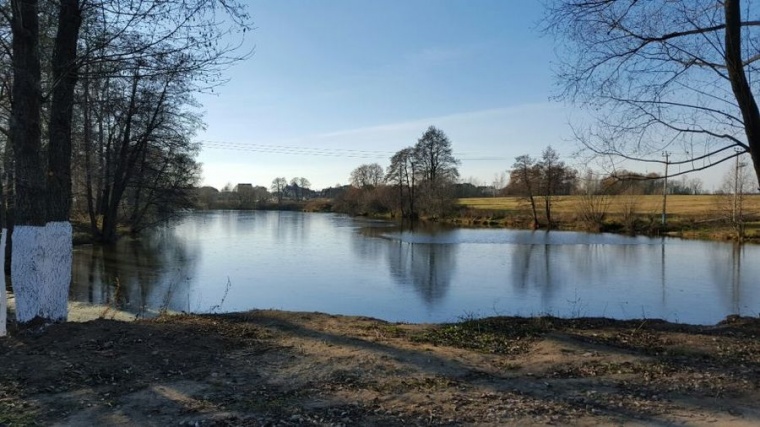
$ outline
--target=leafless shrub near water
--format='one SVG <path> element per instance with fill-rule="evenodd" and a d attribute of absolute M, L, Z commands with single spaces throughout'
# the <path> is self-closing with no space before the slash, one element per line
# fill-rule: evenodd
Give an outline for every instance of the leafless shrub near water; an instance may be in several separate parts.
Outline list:
<path fill-rule="evenodd" d="M 634 232 L 636 220 L 638 214 L 639 196 L 631 192 L 621 195 L 621 221 L 625 230 L 629 232 Z"/>
<path fill-rule="evenodd" d="M 580 196 L 577 206 L 577 214 L 580 221 L 584 224 L 586 228 L 595 231 L 600 231 L 608 214 L 611 203 L 611 197 L 607 194 L 586 193 Z"/>

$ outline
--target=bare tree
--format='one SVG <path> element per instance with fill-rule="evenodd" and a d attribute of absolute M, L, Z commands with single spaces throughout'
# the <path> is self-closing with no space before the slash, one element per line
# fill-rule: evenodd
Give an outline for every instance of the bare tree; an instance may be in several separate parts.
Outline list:
<path fill-rule="evenodd" d="M 494 174 L 494 178 L 492 182 L 493 192 L 493 197 L 499 196 L 503 190 L 507 183 L 507 178 L 506 173 L 502 172 L 497 174 Z"/>
<path fill-rule="evenodd" d="M 611 197 L 607 191 L 602 187 L 601 180 L 597 177 L 591 169 L 587 169 L 581 185 L 579 185 L 579 195 L 576 210 L 579 219 L 588 228 L 595 231 L 601 231 L 610 208 L 611 202 Z"/>
<path fill-rule="evenodd" d="M 82 81 L 79 97 L 81 106 L 81 140 L 76 160 L 83 168 L 79 198 L 87 200 L 87 209 L 93 234 L 104 243 L 114 243 L 118 238 L 117 227 L 124 225 L 137 232 L 173 216 L 192 202 L 192 187 L 198 180 L 199 166 L 195 161 L 199 146 L 191 141 L 202 123 L 193 94 L 218 84 L 221 80 L 220 71 L 230 64 L 245 57 L 235 55 L 235 47 L 221 41 L 234 31 L 247 29 L 247 16 L 243 8 L 234 1 L 152 1 L 112 4 L 106 0 L 96 0 L 85 10 L 82 37 L 83 54 L 79 58 Z M 227 19 L 218 20 L 221 11 Z"/>
<path fill-rule="evenodd" d="M 426 216 L 438 217 L 451 210 L 455 196 L 454 185 L 459 175 L 457 167 L 459 161 L 454 157 L 450 139 L 442 130 L 430 126 L 419 139 L 413 150 L 414 159 L 419 177 L 417 194 L 419 208 Z"/>
<path fill-rule="evenodd" d="M 311 186 L 311 185 L 310 181 L 306 178 L 304 177 L 300 177 L 296 179 L 301 192 L 300 196 L 301 200 L 307 197 L 306 195 Z"/>
<path fill-rule="evenodd" d="M 391 163 L 386 172 L 385 179 L 386 183 L 394 187 L 397 195 L 397 206 L 402 218 L 414 218 L 418 215 L 415 209 L 415 190 L 416 184 L 417 166 L 413 148 L 409 147 L 396 152 L 391 159 Z"/>
<path fill-rule="evenodd" d="M 460 162 L 454 158 L 450 140 L 444 132 L 431 125 L 420 138 L 414 148 L 414 154 L 421 180 L 424 181 L 440 183 L 441 182 L 454 183 L 459 176 L 457 166 Z"/>
<path fill-rule="evenodd" d="M 619 196 L 621 213 L 621 220 L 624 228 L 630 233 L 635 232 L 640 200 L 640 194 L 636 192 L 631 187 Z"/>
<path fill-rule="evenodd" d="M 361 165 L 352 171 L 349 179 L 352 185 L 358 188 L 375 187 L 383 183 L 384 173 L 382 166 L 376 163 L 371 164 L 365 164 Z"/>
<path fill-rule="evenodd" d="M 540 175 L 540 193 L 544 200 L 544 208 L 548 227 L 551 228 L 553 224 L 551 212 L 553 201 L 556 195 L 563 194 L 567 195 L 573 193 L 576 185 L 577 174 L 574 170 L 568 167 L 560 160 L 557 152 L 549 145 L 542 153 L 541 161 L 537 165 Z"/>
<path fill-rule="evenodd" d="M 278 204 L 281 204 L 284 196 L 284 192 L 287 185 L 287 179 L 284 177 L 278 177 L 273 180 L 270 187 L 271 192 L 277 197 Z"/>
<path fill-rule="evenodd" d="M 512 167 L 512 171 L 510 175 L 510 182 L 508 187 L 511 191 L 526 197 L 530 205 L 533 221 L 533 228 L 538 228 L 539 222 L 537 212 L 537 207 L 535 198 L 538 192 L 538 188 L 540 180 L 540 173 L 536 166 L 536 161 L 528 155 L 522 155 L 515 158 L 515 162 Z"/>
<path fill-rule="evenodd" d="M 688 188 L 690 189 L 691 193 L 692 194 L 696 195 L 705 193 L 704 189 L 704 185 L 703 181 L 699 178 L 694 177 L 688 180 Z"/>
<path fill-rule="evenodd" d="M 198 180 L 199 168 L 194 159 L 199 146 L 191 142 L 191 138 L 200 126 L 200 118 L 196 115 L 185 111 L 187 76 L 179 73 L 153 74 L 137 64 L 134 68 L 121 71 L 119 77 L 111 77 L 107 96 L 109 108 L 96 111 L 107 125 L 95 131 L 103 142 L 98 190 L 87 190 L 87 194 L 97 194 L 99 209 L 90 212 L 102 215 L 101 228 L 95 232 L 103 242 L 112 243 L 118 239 L 117 226 L 126 223 L 134 233 L 169 217 L 178 210 L 189 206 L 190 189 Z M 120 214 L 125 210 L 132 213 L 125 215 Z"/>
<path fill-rule="evenodd" d="M 154 227 L 172 218 L 178 217 L 182 212 L 195 206 L 196 202 L 196 193 L 194 189 L 200 179 L 200 165 L 195 160 L 195 151 L 197 146 L 193 144 L 185 145 L 186 141 L 176 141 L 177 145 L 153 147 L 144 155 L 137 167 L 137 172 L 126 195 L 129 208 L 128 224 L 132 234 L 137 234 L 145 229 Z"/>
<path fill-rule="evenodd" d="M 559 98 L 585 107 L 597 117 L 596 124 L 584 129 L 576 129 L 577 138 L 595 154 L 645 162 L 663 163 L 662 152 L 666 150 L 672 154 L 669 163 L 681 170 L 672 176 L 711 167 L 743 153 L 751 154 L 756 178 L 760 176 L 760 115 L 754 93 L 759 88 L 760 80 L 753 77 L 759 69 L 758 41 L 760 22 L 749 18 L 758 16 L 760 6 L 755 1 L 725 0 L 549 0 L 545 30 L 555 35 L 563 53 L 557 76 L 564 88 Z"/>
<path fill-rule="evenodd" d="M 754 192 L 751 184 L 752 178 L 748 163 L 742 161 L 737 157 L 734 167 L 727 171 L 723 178 L 722 184 L 720 189 L 722 194 L 717 199 L 719 213 L 728 224 L 730 224 L 736 234 L 737 239 L 742 240 L 745 234 L 745 228 L 747 220 L 747 213 L 745 207 L 747 195 Z"/>
<path fill-rule="evenodd" d="M 0 56 L 3 62 L 12 57 L 11 113 L 6 133 L 13 147 L 13 205 L 15 221 L 11 269 L 18 321 L 24 323 L 38 318 L 45 323 L 65 320 L 72 259 L 72 229 L 69 221 L 72 205 L 72 152 L 86 151 L 84 167 L 91 224 L 97 224 L 97 214 L 111 213 L 123 207 L 117 196 L 128 194 L 134 204 L 128 217 L 142 221 L 167 207 L 178 194 L 189 193 L 189 177 L 197 173 L 190 151 L 171 150 L 171 143 L 160 148 L 148 142 L 180 140 L 167 132 L 145 136 L 136 131 L 141 128 L 163 129 L 160 124 L 188 119 L 175 109 L 170 112 L 160 98 L 167 93 L 160 87 L 153 92 L 154 110 L 140 109 L 139 101 L 150 97 L 143 82 L 181 81 L 186 83 L 176 92 L 185 94 L 218 84 L 221 70 L 241 57 L 232 54 L 236 47 L 222 42 L 230 36 L 230 31 L 220 30 L 220 12 L 225 12 L 230 21 L 244 30 L 247 17 L 236 1 L 161 1 L 125 2 L 70 0 L 41 3 L 37 0 L 12 0 L 0 7 L 0 14 L 10 29 L 10 40 L 5 29 L 0 31 Z M 108 92 L 116 79 L 126 83 L 127 104 L 94 102 L 96 91 Z M 137 171 L 104 196 L 109 176 L 127 177 L 126 168 Z M 74 151 L 74 123 L 81 131 L 82 143 Z M 94 149 L 98 143 L 113 143 L 111 151 Z M 0 95 L 7 95 L 7 78 L 0 88 Z M 94 133 L 92 128 L 113 130 L 105 137 L 103 132 Z M 105 154 L 114 154 L 119 143 L 120 155 L 104 159 Z M 1 99 L 0 106 L 8 106 L 8 99 Z M 95 112 L 96 103 L 104 108 Z M 186 141 L 193 134 L 184 132 Z M 116 223 L 110 216 L 109 227 Z M 131 191 L 137 184 L 141 191 Z M 97 70 L 99 83 L 93 76 Z"/>
<path fill-rule="evenodd" d="M 558 154 L 549 146 L 542 153 L 540 162 L 527 155 L 518 156 L 513 164 L 509 183 L 505 190 L 506 194 L 514 194 L 522 196 L 529 202 L 533 218 L 533 228 L 540 227 L 537 212 L 537 202 L 536 198 L 541 197 L 544 203 L 544 211 L 548 227 L 552 227 L 552 204 L 555 196 L 573 194 L 577 184 L 577 172 L 560 160 Z"/>

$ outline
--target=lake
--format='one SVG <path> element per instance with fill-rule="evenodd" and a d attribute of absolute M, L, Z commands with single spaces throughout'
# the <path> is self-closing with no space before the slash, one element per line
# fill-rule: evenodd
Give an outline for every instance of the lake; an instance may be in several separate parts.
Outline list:
<path fill-rule="evenodd" d="M 190 213 L 174 224 L 160 228 L 138 240 L 124 239 L 112 247 L 89 245 L 75 247 L 71 299 L 96 304 L 116 304 L 129 311 L 149 316 L 161 309 L 199 313 L 241 311 L 258 308 L 369 316 L 391 321 L 416 322 L 446 322 L 474 316 L 512 315 L 601 316 L 621 319 L 656 318 L 695 324 L 713 324 L 732 314 L 757 316 L 760 311 L 760 246 L 686 240 L 572 232 L 434 227 L 403 229 L 391 223 L 330 214 L 268 211 L 214 211 Z"/>

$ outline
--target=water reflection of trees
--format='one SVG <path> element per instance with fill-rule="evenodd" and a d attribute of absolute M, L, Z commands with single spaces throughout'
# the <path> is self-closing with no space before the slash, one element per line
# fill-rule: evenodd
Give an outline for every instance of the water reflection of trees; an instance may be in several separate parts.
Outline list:
<path fill-rule="evenodd" d="M 377 227 L 364 227 L 359 230 L 350 237 L 351 253 L 358 255 L 362 260 L 366 260 L 369 263 L 375 263 L 387 257 L 393 249 L 390 249 L 397 241 L 384 238 L 384 234 L 389 229 Z"/>
<path fill-rule="evenodd" d="M 301 212 L 281 211 L 276 211 L 271 213 L 276 215 L 276 219 L 270 228 L 272 230 L 277 241 L 282 242 L 295 242 L 304 243 L 308 241 L 309 235 L 308 227 L 312 224 L 310 222 L 319 218 L 313 215 L 307 219 L 305 215 Z"/>
<path fill-rule="evenodd" d="M 742 302 L 747 297 L 742 295 L 746 290 L 743 285 L 742 276 L 742 265 L 745 249 L 745 245 L 734 243 L 730 250 L 715 251 L 716 255 L 708 258 L 712 261 L 712 268 L 709 270 L 713 273 L 713 278 L 712 282 L 718 287 L 718 294 L 724 298 L 723 302 L 734 314 L 741 314 Z"/>
<path fill-rule="evenodd" d="M 512 282 L 515 289 L 518 293 L 524 295 L 529 289 L 534 288 L 539 289 L 545 299 L 551 299 L 557 286 L 555 282 L 556 278 L 562 276 L 556 270 L 558 266 L 551 264 L 551 245 L 545 244 L 532 244 L 528 245 L 517 245 L 513 251 L 512 260 Z"/>
<path fill-rule="evenodd" d="M 444 299 L 450 287 L 456 268 L 456 254 L 458 245 L 451 243 L 450 234 L 454 231 L 450 228 L 435 226 L 417 226 L 412 229 L 407 225 L 389 226 L 386 222 L 363 227 L 350 239 L 352 252 L 368 262 L 374 263 L 386 258 L 392 280 L 402 287 L 413 288 L 427 305 L 433 306 Z M 420 239 L 425 243 L 414 243 Z"/>
<path fill-rule="evenodd" d="M 516 293 L 525 295 L 532 290 L 538 290 L 545 302 L 551 301 L 557 292 L 570 286 L 581 288 L 587 283 L 610 283 L 622 276 L 627 275 L 631 267 L 641 262 L 643 245 L 615 245 L 581 244 L 559 245 L 553 243 L 549 237 L 550 233 L 542 233 L 547 235 L 543 238 L 535 237 L 530 239 L 528 243 L 519 243 L 512 247 L 511 256 L 510 281 Z"/>
<path fill-rule="evenodd" d="M 124 240 L 113 246 L 94 245 L 77 248 L 74 255 L 71 298 L 75 300 L 118 307 L 131 312 L 143 315 L 149 315 L 163 308 L 176 311 L 193 311 L 198 307 L 191 307 L 190 297 L 189 280 L 200 253 L 198 248 L 191 249 L 168 228 L 164 228 L 139 240 Z"/>
<path fill-rule="evenodd" d="M 388 245 L 388 262 L 391 276 L 395 282 L 403 286 L 412 286 L 426 304 L 432 306 L 443 299 L 449 290 L 456 267 L 456 245 L 444 244 L 431 244 L 407 243 L 400 241 L 390 241 Z"/>

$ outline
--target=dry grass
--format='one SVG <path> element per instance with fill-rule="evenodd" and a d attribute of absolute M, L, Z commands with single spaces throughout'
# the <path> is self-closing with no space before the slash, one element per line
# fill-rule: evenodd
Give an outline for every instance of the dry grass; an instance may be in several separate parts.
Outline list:
<path fill-rule="evenodd" d="M 719 240 L 733 239 L 760 240 L 760 194 L 744 196 L 743 213 L 745 218 L 743 236 L 739 236 L 729 221 L 731 214 L 731 196 L 713 195 L 670 195 L 667 199 L 668 226 L 661 226 L 662 196 L 625 195 L 609 196 L 607 200 L 593 202 L 581 195 L 556 197 L 552 203 L 552 216 L 557 228 L 570 230 L 607 231 L 658 235 L 662 233 L 688 238 Z M 532 223 L 527 200 L 519 197 L 500 197 L 496 198 L 460 198 L 459 203 L 464 209 L 452 222 L 459 225 L 520 228 L 530 227 Z M 601 203 L 602 209 L 599 222 L 584 220 L 584 212 L 588 211 L 590 203 Z M 540 220 L 544 219 L 543 200 L 538 198 L 537 205 Z"/>
<path fill-rule="evenodd" d="M 669 216 L 684 216 L 703 217 L 712 215 L 721 210 L 721 196 L 715 195 L 669 195 L 667 199 L 667 212 Z M 627 204 L 631 203 L 631 197 L 636 205 L 635 209 L 638 214 L 659 214 L 662 210 L 662 196 L 656 195 L 644 195 L 640 196 L 610 196 L 609 214 L 622 214 Z M 459 200 L 460 205 L 476 210 L 507 211 L 524 210 L 526 206 L 525 200 L 519 197 L 499 197 L 495 198 L 465 198 Z M 552 211 L 561 214 L 571 214 L 577 212 L 581 201 L 581 196 L 562 196 L 555 198 Z M 760 195 L 745 195 L 744 212 L 760 212 Z"/>

